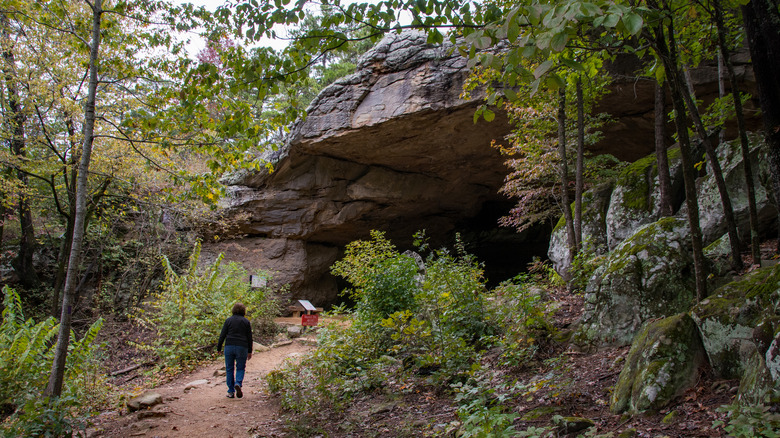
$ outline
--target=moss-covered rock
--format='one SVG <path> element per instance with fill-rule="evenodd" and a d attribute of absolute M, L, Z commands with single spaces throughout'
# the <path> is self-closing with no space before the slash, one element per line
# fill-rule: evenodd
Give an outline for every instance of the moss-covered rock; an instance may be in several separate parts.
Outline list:
<path fill-rule="evenodd" d="M 742 239 L 749 238 L 749 225 L 748 202 L 744 168 L 739 140 L 726 142 L 717 148 L 718 159 L 721 165 L 724 177 L 734 213 L 737 220 Z M 699 205 L 700 223 L 705 244 L 716 241 L 726 232 L 726 224 L 724 220 L 722 204 L 712 172 L 708 170 L 708 175 L 700 180 L 697 185 L 697 197 Z M 757 205 L 760 233 L 772 226 L 777 217 L 776 208 L 768 195 L 769 189 L 769 176 L 765 149 L 757 136 L 751 146 L 751 161 Z"/>
<path fill-rule="evenodd" d="M 697 369 L 705 363 L 705 357 L 695 322 L 688 314 L 682 313 L 647 324 L 633 342 L 624 367 L 612 395 L 610 410 L 616 413 L 629 412 L 634 413 L 650 410 L 658 410 L 680 395 L 697 380 Z"/>
<path fill-rule="evenodd" d="M 717 376 L 724 378 L 742 378 L 751 355 L 756 346 L 754 331 L 757 326 L 770 323 L 777 318 L 776 304 L 780 295 L 780 266 L 776 266 L 758 269 L 718 289 L 710 296 L 692 308 L 692 316 L 698 325 L 709 360 Z"/>
<path fill-rule="evenodd" d="M 746 361 L 744 373 L 741 379 L 737 399 L 740 404 L 753 406 L 760 404 L 766 404 L 772 398 L 773 392 L 778 387 L 768 368 L 764 356 L 754 349 L 749 355 Z"/>
<path fill-rule="evenodd" d="M 552 420 L 553 424 L 556 426 L 556 430 L 560 435 L 573 434 L 595 426 L 595 421 L 581 417 L 576 417 L 568 416 L 570 417 L 554 416 Z"/>
<path fill-rule="evenodd" d="M 583 206 L 582 225 L 583 241 L 588 241 L 596 255 L 604 254 L 607 250 L 606 215 L 613 187 L 610 183 L 597 186 L 583 194 Z M 548 252 L 548 257 L 553 264 L 554 269 L 568 282 L 570 265 L 569 258 L 569 251 L 563 217 L 561 218 L 551 234 Z"/>
<path fill-rule="evenodd" d="M 608 245 L 611 250 L 629 237 L 641 226 L 653 222 L 659 218 L 660 204 L 660 190 L 656 156 L 652 154 L 633 163 L 623 170 L 618 178 L 607 213 L 606 221 Z M 673 189 L 680 191 L 682 187 L 680 183 L 679 149 L 671 149 L 668 154 L 673 182 Z"/>
<path fill-rule="evenodd" d="M 677 218 L 665 218 L 657 222 L 644 226 L 610 253 L 603 265 L 598 268 L 588 283 L 585 296 L 585 309 L 579 330 L 575 338 L 579 342 L 585 340 L 599 344 L 618 345 L 628 345 L 645 321 L 661 317 L 665 317 L 689 310 L 693 303 L 695 295 L 695 286 L 693 282 L 693 264 L 687 246 L 689 232 L 685 221 Z"/>

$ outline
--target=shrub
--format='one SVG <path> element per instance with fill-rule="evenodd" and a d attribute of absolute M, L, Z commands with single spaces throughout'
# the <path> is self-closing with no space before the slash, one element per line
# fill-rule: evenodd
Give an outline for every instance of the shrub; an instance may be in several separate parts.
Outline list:
<path fill-rule="evenodd" d="M 385 317 L 397 311 L 414 307 L 414 277 L 418 269 L 413 258 L 398 253 L 394 246 L 385 236 L 384 232 L 373 230 L 369 241 L 357 240 L 346 245 L 344 258 L 336 262 L 331 268 L 332 274 L 345 278 L 354 288 L 342 291 L 356 302 L 358 312 L 367 312 L 366 318 Z"/>
<path fill-rule="evenodd" d="M 270 390 L 279 395 L 283 407 L 297 414 L 299 424 L 309 420 L 315 421 L 323 411 L 323 406 L 336 410 L 343 409 L 354 395 L 383 387 L 390 380 L 397 381 L 412 372 L 429 376 L 430 383 L 448 387 L 451 382 L 467 375 L 475 361 L 482 338 L 493 333 L 493 328 L 486 318 L 484 277 L 481 265 L 458 244 L 456 256 L 445 250 L 433 251 L 426 261 L 423 276 L 414 255 L 399 254 L 383 233 L 373 231 L 372 240 L 349 243 L 343 259 L 334 264 L 332 272 L 347 279 L 353 288 L 346 292 L 358 301 L 348 324 L 333 324 L 320 329 L 317 350 L 297 364 L 291 364 L 269 376 Z"/>
<path fill-rule="evenodd" d="M 154 295 L 147 310 L 139 309 L 134 316 L 140 324 L 157 331 L 157 337 L 148 344 L 139 347 L 154 351 L 162 361 L 162 365 L 176 369 L 181 365 L 187 365 L 206 357 L 217 341 L 224 320 L 230 316 L 233 304 L 238 301 L 243 302 L 247 309 L 247 317 L 262 327 L 272 323 L 272 318 L 279 314 L 279 306 L 271 286 L 263 288 L 249 288 L 248 273 L 237 263 L 222 264 L 222 254 L 210 265 L 199 271 L 200 244 L 196 244 L 190 259 L 189 266 L 186 272 L 177 274 L 167 259 L 163 258 L 165 269 L 165 281 L 160 291 Z M 266 272 L 261 274 L 271 278 Z"/>
<path fill-rule="evenodd" d="M 102 319 L 92 324 L 80 340 L 73 335 L 67 358 L 62 396 L 55 400 L 38 400 L 46 385 L 53 361 L 55 343 L 53 342 L 60 326 L 53 317 L 36 324 L 32 319 L 25 320 L 19 295 L 7 286 L 2 289 L 4 295 L 2 321 L 0 325 L 0 405 L 9 417 L 4 419 L 2 429 L 11 436 L 61 436 L 83 429 L 84 421 L 80 416 L 85 411 L 104 402 L 108 397 L 104 388 L 99 386 L 106 379 L 98 372 L 95 339 L 103 323 Z"/>
<path fill-rule="evenodd" d="M 538 279 L 532 274 L 521 274 L 512 279 L 501 283 L 492 293 L 489 309 L 490 317 L 500 332 L 499 343 L 503 349 L 502 358 L 507 366 L 522 366 L 534 358 L 540 349 L 549 346 L 550 341 L 555 332 L 551 315 L 554 309 L 550 308 L 543 295 L 543 288 L 537 284 Z"/>
<path fill-rule="evenodd" d="M 383 325 L 393 331 L 394 346 L 393 351 L 403 357 L 413 359 L 418 367 L 424 370 L 434 371 L 448 383 L 467 370 L 475 358 L 477 349 L 483 337 L 493 334 L 493 328 L 486 319 L 485 304 L 485 290 L 482 266 L 472 256 L 466 253 L 459 241 L 457 246 L 458 254 L 453 256 L 446 250 L 433 251 L 426 261 L 425 274 L 415 297 L 417 307 L 414 312 L 398 313 L 384 321 Z"/>

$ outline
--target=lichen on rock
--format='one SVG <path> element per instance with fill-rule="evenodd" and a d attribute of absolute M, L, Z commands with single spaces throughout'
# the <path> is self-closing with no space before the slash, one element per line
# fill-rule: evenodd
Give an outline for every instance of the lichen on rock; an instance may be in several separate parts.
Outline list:
<path fill-rule="evenodd" d="M 654 223 L 646 225 L 612 251 L 602 266 L 598 268 L 587 285 L 585 299 L 585 309 L 577 338 L 601 344 L 616 345 L 628 345 L 645 321 L 659 317 L 665 317 L 686 311 L 692 306 L 696 290 L 692 281 L 692 260 L 687 248 L 688 231 L 686 221 L 676 218 L 665 218 Z"/>
<path fill-rule="evenodd" d="M 595 255 L 601 255 L 607 252 L 607 242 L 606 219 L 607 209 L 610 203 L 613 185 L 608 182 L 595 187 L 583 194 L 582 205 L 582 226 L 583 242 L 588 242 Z M 554 269 L 566 280 L 570 279 L 568 274 L 571 266 L 569 259 L 569 251 L 563 215 L 551 234 L 548 252 L 548 257 L 553 264 Z"/>
<path fill-rule="evenodd" d="M 766 321 L 777 318 L 776 304 L 780 293 L 780 266 L 776 266 L 758 269 L 746 275 L 739 280 L 729 283 L 718 289 L 710 296 L 692 308 L 692 316 L 698 325 L 706 351 L 713 369 L 718 376 L 724 378 L 742 378 L 756 343 L 753 338 L 755 328 Z"/>
<path fill-rule="evenodd" d="M 617 180 L 613 191 L 606 218 L 608 246 L 612 249 L 629 237 L 641 226 L 653 222 L 659 218 L 660 204 L 660 190 L 656 156 L 652 154 L 633 163 L 623 170 Z M 679 156 L 678 149 L 670 149 L 668 154 L 673 181 L 679 180 Z"/>
<path fill-rule="evenodd" d="M 616 413 L 628 412 L 635 413 L 647 410 L 657 410 L 665 406 L 681 394 L 696 381 L 699 367 L 705 363 L 704 353 L 695 323 L 688 314 L 683 313 L 647 324 L 636 337 L 628 354 L 626 362 L 612 395 L 611 410 Z"/>

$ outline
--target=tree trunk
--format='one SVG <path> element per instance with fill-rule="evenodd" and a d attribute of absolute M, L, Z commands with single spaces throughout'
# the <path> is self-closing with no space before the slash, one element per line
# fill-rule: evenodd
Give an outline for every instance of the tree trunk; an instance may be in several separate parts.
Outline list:
<path fill-rule="evenodd" d="M 102 0 L 94 0 L 92 6 L 92 31 L 89 62 L 89 76 L 88 93 L 85 105 L 84 139 L 79 167 L 76 191 L 76 205 L 73 238 L 65 284 L 59 330 L 52 368 L 44 395 L 57 397 L 61 395 L 71 328 L 72 307 L 78 276 L 78 270 L 84 234 L 84 226 L 87 210 L 86 200 L 88 195 L 87 183 L 94 136 L 95 114 L 95 108 L 98 80 L 97 74 L 102 12 Z"/>
<path fill-rule="evenodd" d="M 726 89 L 725 85 L 726 77 L 726 68 L 723 57 L 722 52 L 719 52 L 717 56 L 718 68 L 718 84 L 719 98 L 723 100 L 726 96 Z M 726 140 L 726 129 L 724 121 L 724 125 L 719 131 L 718 140 L 719 138 L 719 144 L 723 144 Z M 720 117 L 725 121 L 726 117 L 727 117 L 726 110 L 722 109 L 720 112 Z"/>
<path fill-rule="evenodd" d="M 655 89 L 655 148 L 659 181 L 660 201 L 660 216 L 665 217 L 672 216 L 673 212 L 672 197 L 671 180 L 667 150 L 665 141 L 666 131 L 666 122 L 665 93 L 662 84 L 656 82 Z"/>
<path fill-rule="evenodd" d="M 681 155 L 682 167 L 686 198 L 688 224 L 690 228 L 693 259 L 694 263 L 696 292 L 697 299 L 701 300 L 707 296 L 707 276 L 705 260 L 703 252 L 703 242 L 699 219 L 699 209 L 696 194 L 696 176 L 694 170 L 694 162 L 691 152 L 690 139 L 688 135 L 688 124 L 685 117 L 685 106 L 683 94 L 688 92 L 681 88 L 686 86 L 681 80 L 673 36 L 673 30 L 670 23 L 668 23 L 671 43 L 667 46 L 663 28 L 655 28 L 655 48 L 664 65 L 667 75 L 673 103 L 675 110 L 675 122 Z"/>
<path fill-rule="evenodd" d="M 8 122 L 10 129 L 10 145 L 11 153 L 20 158 L 20 166 L 26 154 L 25 141 L 25 125 L 26 119 L 22 109 L 15 71 L 15 59 L 12 49 L 8 19 L 5 14 L 0 14 L 0 30 L 4 49 L 2 54 L 4 63 L 3 70 L 7 88 Z M 34 225 L 28 195 L 24 189 L 29 185 L 27 175 L 21 168 L 17 168 L 17 177 L 22 188 L 17 203 L 17 212 L 20 225 L 20 232 L 19 251 L 12 264 L 20 279 L 22 285 L 27 288 L 35 288 L 38 284 L 38 277 L 33 264 L 33 257 L 35 249 L 35 236 Z"/>
<path fill-rule="evenodd" d="M 741 258 L 740 241 L 737 229 L 736 222 L 731 201 L 715 148 L 709 138 L 708 132 L 704 126 L 699 113 L 698 108 L 691 93 L 682 91 L 682 97 L 687 107 L 692 120 L 704 146 L 707 160 L 709 164 L 719 192 L 728 234 L 730 241 L 732 264 L 733 269 L 740 270 L 743 264 Z M 688 89 L 692 89 L 692 84 L 681 76 L 677 71 L 678 81 L 685 81 L 688 85 Z"/>
<path fill-rule="evenodd" d="M 752 263 L 757 265 L 761 262 L 759 229 L 752 161 L 750 157 L 750 148 L 741 100 L 741 94 L 734 70 L 726 40 L 726 30 L 723 20 L 720 2 L 716 1 L 713 3 L 718 34 L 718 42 L 720 49 L 719 57 L 727 74 L 730 84 L 735 107 L 742 156 L 745 175 L 745 182 L 747 190 Z"/>
<path fill-rule="evenodd" d="M 743 18 L 753 65 L 753 71 L 756 78 L 759 101 L 761 107 L 767 146 L 769 153 L 769 162 L 773 185 L 776 205 L 780 206 L 780 16 L 777 0 L 753 0 L 742 8 Z M 780 253 L 780 233 L 777 242 L 776 251 Z M 780 215 L 777 222 L 780 223 Z"/>
<path fill-rule="evenodd" d="M 582 248 L 583 244 L 582 240 L 583 236 L 582 231 L 582 200 L 584 187 L 584 107 L 583 92 L 581 78 L 578 76 L 576 84 L 577 112 L 577 148 L 575 186 L 575 216 L 574 220 L 575 236 L 575 244 L 578 253 Z"/>
<path fill-rule="evenodd" d="M 559 172 L 561 181 L 563 210 L 566 229 L 568 249 L 569 249 L 569 262 L 572 262 L 577 252 L 574 227 L 570 201 L 568 191 L 568 168 L 566 148 L 566 88 L 562 86 L 559 91 L 558 128 L 558 148 L 560 160 Z"/>
<path fill-rule="evenodd" d="M 57 271 L 53 287 L 52 316 L 57 316 L 60 312 L 60 297 L 59 292 L 64 288 L 67 267 L 72 245 L 75 215 L 76 197 L 75 193 L 78 175 L 78 163 L 80 160 L 80 153 L 75 141 L 75 135 L 74 124 L 71 118 L 69 117 L 66 124 L 71 146 L 72 153 L 69 161 L 63 162 L 63 179 L 66 190 L 68 203 L 67 206 L 67 214 L 61 206 L 57 209 L 64 218 L 66 222 L 66 230 L 60 246 L 57 262 Z"/>

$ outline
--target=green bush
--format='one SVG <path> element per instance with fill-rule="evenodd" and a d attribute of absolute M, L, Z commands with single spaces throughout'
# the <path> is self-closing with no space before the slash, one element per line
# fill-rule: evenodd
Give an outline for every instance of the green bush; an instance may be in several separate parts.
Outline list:
<path fill-rule="evenodd" d="M 507 389 L 503 384 L 496 384 L 491 376 L 482 373 L 479 369 L 475 369 L 465 383 L 457 383 L 452 386 L 455 392 L 455 400 L 458 405 L 457 414 L 461 421 L 461 425 L 458 436 L 473 438 L 513 437 L 518 436 L 513 424 L 518 415 L 505 405 Z"/>
<path fill-rule="evenodd" d="M 353 287 L 346 292 L 356 300 L 355 311 L 342 323 L 334 323 L 320 328 L 317 349 L 299 362 L 290 364 L 268 376 L 270 390 L 279 397 L 283 408 L 296 416 L 290 427 L 324 421 L 323 413 L 344 411 L 354 397 L 362 393 L 383 389 L 391 381 L 396 383 L 410 379 L 412 375 L 423 375 L 430 384 L 449 389 L 452 382 L 465 379 L 476 365 L 479 351 L 486 346 L 483 341 L 496 332 L 488 317 L 482 266 L 458 244 L 456 255 L 444 250 L 432 251 L 421 268 L 413 255 L 402 254 L 379 232 L 371 232 L 372 240 L 349 243 L 344 258 L 332 266 L 332 272 L 347 279 Z M 488 408 L 488 422 L 472 429 L 508 426 L 511 418 Z M 476 405 L 468 417 L 476 420 L 480 414 Z M 300 435 L 317 434 L 316 430 L 297 430 Z"/>
<path fill-rule="evenodd" d="M 421 370 L 433 371 L 436 379 L 442 378 L 442 383 L 447 383 L 469 369 L 484 338 L 493 334 L 493 326 L 488 322 L 485 304 L 485 289 L 482 266 L 472 257 L 464 251 L 462 245 L 458 243 L 458 255 L 452 255 L 446 250 L 434 251 L 427 259 L 425 265 L 425 275 L 415 295 L 416 308 L 411 311 L 396 313 L 382 323 L 392 331 L 392 337 L 395 343 L 391 351 L 403 358 L 413 360 Z"/>
<path fill-rule="evenodd" d="M 346 245 L 344 258 L 336 262 L 331 268 L 332 274 L 345 278 L 353 287 L 342 292 L 352 298 L 357 304 L 357 311 L 364 314 L 365 318 L 373 319 L 377 317 L 383 318 L 397 311 L 414 307 L 415 279 L 417 268 L 415 261 L 411 257 L 398 253 L 394 245 L 385 237 L 385 233 L 373 230 L 369 241 L 357 240 Z"/>
<path fill-rule="evenodd" d="M 539 285 L 539 278 L 531 274 L 521 274 L 510 280 L 504 281 L 492 291 L 489 309 L 490 318 L 499 331 L 498 343 L 502 348 L 502 359 L 505 365 L 512 366 L 522 366 L 535 358 L 540 349 L 549 348 L 556 330 L 552 323 L 552 314 L 554 310 L 544 296 L 544 287 Z"/>
<path fill-rule="evenodd" d="M 187 271 L 178 275 L 167 260 L 163 258 L 165 269 L 165 280 L 160 291 L 154 295 L 147 309 L 139 309 L 134 316 L 140 324 L 157 331 L 157 337 L 148 344 L 139 347 L 154 351 L 162 361 L 162 365 L 176 369 L 207 357 L 213 350 L 225 319 L 230 316 L 233 304 L 240 301 L 245 304 L 248 318 L 253 322 L 254 333 L 261 327 L 272 325 L 272 319 L 279 314 L 279 305 L 275 298 L 272 286 L 261 288 L 249 288 L 248 273 L 237 263 L 222 264 L 222 254 L 213 263 L 198 270 L 198 261 L 200 257 L 200 244 L 197 244 L 191 256 Z M 267 273 L 263 273 L 266 277 L 271 278 Z"/>
<path fill-rule="evenodd" d="M 80 416 L 88 410 L 104 403 L 108 397 L 104 384 L 106 378 L 99 372 L 94 341 L 103 323 L 102 319 L 92 324 L 79 341 L 72 333 L 67 359 L 62 396 L 56 400 L 40 400 L 40 395 L 46 386 L 53 361 L 56 336 L 60 326 L 53 317 L 36 324 L 32 319 L 25 320 L 19 295 L 7 286 L 2 289 L 4 295 L 2 321 L 0 328 L 0 405 L 4 413 L 11 416 L 3 419 L 2 430 L 13 436 L 62 436 L 61 431 L 73 433 L 83 428 L 84 421 Z"/>

